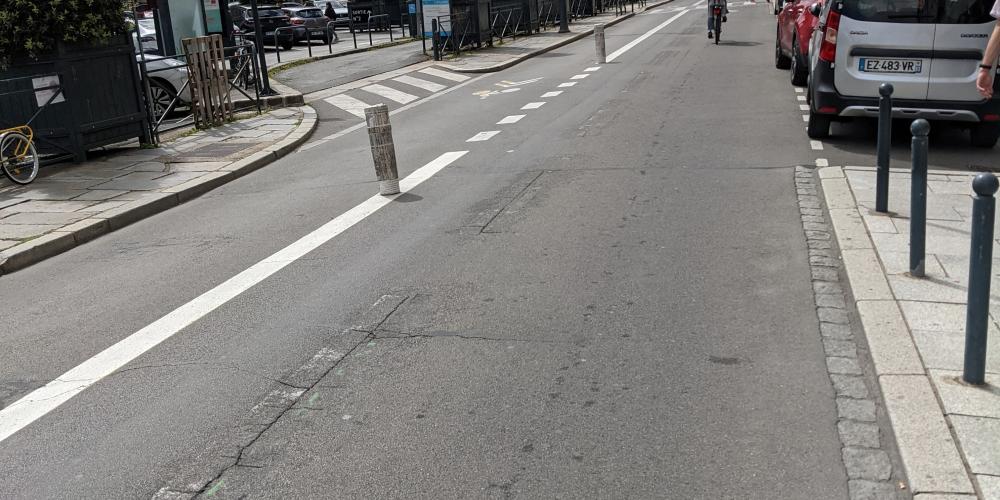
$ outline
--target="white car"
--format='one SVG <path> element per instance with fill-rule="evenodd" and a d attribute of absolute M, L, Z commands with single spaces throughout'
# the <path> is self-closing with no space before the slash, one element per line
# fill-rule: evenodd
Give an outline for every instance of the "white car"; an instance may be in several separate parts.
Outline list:
<path fill-rule="evenodd" d="M 893 84 L 893 113 L 895 118 L 939 120 L 963 123 L 971 130 L 971 144 L 981 147 L 994 147 L 1000 134 L 1000 83 L 996 84 L 995 98 L 985 99 L 976 91 L 975 82 L 979 65 L 995 21 L 989 14 L 993 0 L 839 0 L 826 2 L 819 14 L 819 27 L 812 37 L 808 96 L 810 104 L 808 132 L 813 139 L 828 136 L 831 121 L 862 117 L 878 117 L 878 88 L 883 82 Z"/>
<path fill-rule="evenodd" d="M 142 22 L 148 20 L 139 20 L 139 32 L 142 37 L 144 54 L 136 54 L 136 61 L 141 65 L 144 59 L 146 66 L 146 73 L 149 80 L 150 98 L 154 120 L 159 120 L 166 112 L 176 96 L 180 96 L 171 111 L 189 107 L 191 99 L 190 89 L 187 84 L 188 78 L 188 71 L 185 63 L 177 59 L 160 56 L 155 53 L 155 31 L 152 24 Z M 138 51 L 139 44 L 133 32 L 133 40 L 134 48 Z M 148 39 L 154 40 L 152 50 L 148 46 Z"/>

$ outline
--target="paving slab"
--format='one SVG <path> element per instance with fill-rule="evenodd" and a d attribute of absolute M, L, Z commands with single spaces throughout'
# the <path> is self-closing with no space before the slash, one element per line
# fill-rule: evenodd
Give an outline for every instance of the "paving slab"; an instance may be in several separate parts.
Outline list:
<path fill-rule="evenodd" d="M 306 140 L 316 127 L 316 113 L 311 107 L 304 106 L 271 111 L 258 119 L 242 120 L 209 130 L 196 132 L 178 140 L 179 146 L 170 143 L 155 149 L 125 149 L 79 164 L 62 164 L 45 168 L 32 184 L 25 186 L 0 184 L 0 273 L 9 273 L 62 252 L 104 234 L 176 205 L 267 164 L 289 153 Z M 282 130 L 272 130 L 275 119 L 282 126 Z M 198 154 L 211 156 L 202 159 Z"/>

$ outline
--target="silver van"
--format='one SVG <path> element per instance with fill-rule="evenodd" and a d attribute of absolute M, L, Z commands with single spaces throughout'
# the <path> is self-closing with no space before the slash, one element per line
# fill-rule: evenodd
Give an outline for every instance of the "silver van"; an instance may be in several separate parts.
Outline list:
<path fill-rule="evenodd" d="M 831 121 L 860 117 L 878 117 L 878 86 L 885 81 L 893 85 L 894 117 L 910 119 L 920 118 L 961 122 L 969 127 L 973 145 L 992 148 L 1000 135 L 1000 97 L 985 99 L 977 92 L 975 84 L 978 68 L 995 21 L 989 14 L 993 0 L 833 0 L 827 2 L 818 13 L 820 20 L 810 48 L 810 73 L 808 95 L 810 105 L 808 135 L 813 138 L 828 137 Z M 996 96 L 1000 96 L 1000 82 L 995 82 Z"/>

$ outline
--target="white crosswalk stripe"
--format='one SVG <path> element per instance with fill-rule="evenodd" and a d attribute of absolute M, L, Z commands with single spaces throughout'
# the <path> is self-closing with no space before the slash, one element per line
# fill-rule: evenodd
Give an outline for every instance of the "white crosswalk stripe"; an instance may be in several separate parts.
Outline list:
<path fill-rule="evenodd" d="M 415 87 L 432 92 L 437 92 L 443 90 L 448 87 L 437 83 L 421 79 L 408 75 L 404 75 L 393 79 L 395 81 Z"/>
<path fill-rule="evenodd" d="M 362 90 L 391 100 L 401 104 L 407 104 L 418 99 L 417 96 L 400 91 L 380 84 L 373 84 L 362 88 Z"/>
<path fill-rule="evenodd" d="M 470 77 L 463 75 L 446 71 L 431 67 L 419 70 L 419 72 L 425 74 L 457 82 L 463 82 L 470 79 Z"/>
<path fill-rule="evenodd" d="M 365 118 L 365 108 L 370 107 L 371 105 L 345 94 L 340 94 L 324 99 L 324 101 L 331 105 L 341 109 L 361 118 Z"/>

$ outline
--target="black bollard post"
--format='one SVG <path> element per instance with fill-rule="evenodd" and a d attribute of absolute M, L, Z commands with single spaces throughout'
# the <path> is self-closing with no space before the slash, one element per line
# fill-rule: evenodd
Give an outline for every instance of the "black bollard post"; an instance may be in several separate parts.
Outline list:
<path fill-rule="evenodd" d="M 930 129 L 929 123 L 923 119 L 916 119 L 911 126 L 912 137 L 911 148 L 912 167 L 911 178 L 910 248 L 909 271 L 913 277 L 925 277 L 926 206 L 927 174 L 928 136 Z"/>
<path fill-rule="evenodd" d="M 882 83 L 879 88 L 880 97 L 877 142 L 876 210 L 876 212 L 883 213 L 888 213 L 888 196 L 889 186 L 892 114 L 892 95 L 894 88 L 890 83 Z"/>
<path fill-rule="evenodd" d="M 969 275 L 963 379 L 968 384 L 981 385 L 985 383 L 985 373 L 991 276 L 992 252 L 994 229 L 995 201 L 994 195 L 1000 186 L 997 177 L 988 173 L 982 173 L 977 175 L 973 181 L 973 189 L 976 194 L 973 200 Z"/>
<path fill-rule="evenodd" d="M 441 60 L 441 50 L 440 45 L 441 39 L 440 34 L 438 28 L 438 19 L 432 19 L 432 44 L 433 58 L 436 62 Z"/>

